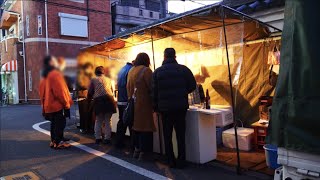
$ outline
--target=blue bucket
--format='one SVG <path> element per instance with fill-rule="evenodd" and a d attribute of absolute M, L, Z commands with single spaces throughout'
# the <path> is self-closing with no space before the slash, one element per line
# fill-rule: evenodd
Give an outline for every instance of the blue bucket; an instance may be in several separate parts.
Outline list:
<path fill-rule="evenodd" d="M 276 169 L 280 167 L 281 165 L 278 164 L 277 161 L 278 156 L 277 151 L 277 146 L 269 144 L 265 144 L 263 148 L 265 149 L 266 163 L 268 167 L 272 169 Z"/>

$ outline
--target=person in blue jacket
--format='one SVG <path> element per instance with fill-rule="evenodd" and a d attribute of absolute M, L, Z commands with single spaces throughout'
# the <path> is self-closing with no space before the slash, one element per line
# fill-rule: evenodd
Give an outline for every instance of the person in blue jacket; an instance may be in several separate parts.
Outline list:
<path fill-rule="evenodd" d="M 127 91 L 126 87 L 127 83 L 127 76 L 130 70 L 133 66 L 133 63 L 129 63 L 129 62 L 123 67 L 122 67 L 118 74 L 117 87 L 118 85 L 118 94 L 117 98 L 118 102 L 117 102 L 119 113 L 119 120 L 117 124 L 117 128 L 116 137 L 117 135 L 116 142 L 116 146 L 120 148 L 124 146 L 124 140 L 126 131 L 128 127 L 127 127 L 124 125 L 122 117 L 123 117 L 123 113 L 127 105 L 128 99 Z M 131 127 L 129 127 L 130 134 L 131 136 Z"/>

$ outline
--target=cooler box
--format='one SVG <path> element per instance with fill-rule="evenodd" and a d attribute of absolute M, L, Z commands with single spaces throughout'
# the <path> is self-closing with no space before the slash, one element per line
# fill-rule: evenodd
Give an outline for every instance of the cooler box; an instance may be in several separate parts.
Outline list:
<path fill-rule="evenodd" d="M 222 135 L 223 131 L 232 127 L 232 125 L 227 125 L 229 126 L 221 127 L 216 127 L 216 138 L 217 146 L 221 146 L 223 144 L 222 139 Z"/>
<path fill-rule="evenodd" d="M 293 180 L 307 179 L 314 180 L 320 180 L 320 155 L 317 155 L 299 152 L 295 151 L 287 150 L 283 148 L 278 148 L 278 164 L 284 165 L 283 166 L 283 179 L 290 178 Z"/>
<path fill-rule="evenodd" d="M 218 146 L 222 145 L 222 135 L 224 128 L 225 127 L 216 127 L 216 138 L 217 146 Z"/>
<path fill-rule="evenodd" d="M 238 137 L 238 141 L 239 149 L 245 151 L 250 151 L 252 147 L 252 143 L 254 134 L 254 130 L 250 128 L 246 128 L 238 127 L 237 129 Z M 225 147 L 232 148 L 236 148 L 235 132 L 233 127 L 232 129 L 225 130 L 222 135 L 223 144 Z"/>
<path fill-rule="evenodd" d="M 229 125 L 233 123 L 233 117 L 232 108 L 229 106 L 213 106 L 213 109 L 218 112 L 215 115 L 216 126 L 219 127 L 223 127 Z"/>
<path fill-rule="evenodd" d="M 187 113 L 186 120 L 186 160 L 193 163 L 202 164 L 209 162 L 215 159 L 217 155 L 216 134 L 216 129 L 214 117 L 214 114 L 210 114 L 202 111 L 189 109 Z"/>

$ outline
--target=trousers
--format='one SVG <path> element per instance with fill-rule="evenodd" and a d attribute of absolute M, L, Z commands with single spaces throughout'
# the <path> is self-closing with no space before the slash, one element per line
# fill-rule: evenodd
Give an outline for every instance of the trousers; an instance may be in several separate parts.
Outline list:
<path fill-rule="evenodd" d="M 60 143 L 63 139 L 64 135 L 64 130 L 66 126 L 66 119 L 63 114 L 63 113 L 62 109 L 61 111 L 53 113 L 50 113 L 49 118 L 50 122 L 51 122 L 50 126 L 50 130 L 51 140 L 52 141 L 56 143 Z"/>
<path fill-rule="evenodd" d="M 152 152 L 153 148 L 153 132 L 148 132 L 134 131 L 133 129 L 133 139 L 134 147 L 142 152 Z"/>
<path fill-rule="evenodd" d="M 80 129 L 87 131 L 91 131 L 93 129 L 92 124 L 93 124 L 92 119 L 92 110 L 91 106 L 92 102 L 91 102 L 86 99 L 78 102 L 80 118 Z"/>
<path fill-rule="evenodd" d="M 186 121 L 185 119 L 187 110 L 174 110 L 176 111 L 171 111 L 161 112 L 162 118 L 165 147 L 165 152 L 168 159 L 169 163 L 175 162 L 175 158 L 173 150 L 172 138 L 173 128 L 175 129 L 178 148 L 178 159 L 183 161 L 186 159 L 185 146 L 185 137 Z"/>
<path fill-rule="evenodd" d="M 111 138 L 111 130 L 112 132 L 111 125 L 111 121 L 112 113 L 104 113 L 106 114 L 101 113 L 97 115 L 96 114 L 96 119 L 94 128 L 95 134 L 95 138 L 97 139 L 101 139 L 102 137 L 102 127 L 103 123 L 105 123 L 104 130 L 104 139 L 110 140 Z"/>
<path fill-rule="evenodd" d="M 117 124 L 117 128 L 116 135 L 117 145 L 123 145 L 124 143 L 125 138 L 125 134 L 127 130 L 127 128 L 129 128 L 130 135 L 132 138 L 132 127 L 127 127 L 124 123 L 123 120 L 123 114 L 126 107 L 125 105 L 118 105 L 119 115 L 119 120 Z M 133 141 L 131 137 L 131 146 L 133 145 Z"/>

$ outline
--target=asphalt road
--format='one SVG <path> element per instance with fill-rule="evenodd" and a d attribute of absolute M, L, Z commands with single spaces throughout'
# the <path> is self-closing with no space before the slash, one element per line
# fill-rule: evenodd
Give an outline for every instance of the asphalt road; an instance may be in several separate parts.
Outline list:
<path fill-rule="evenodd" d="M 79 134 L 76 129 L 72 125 L 67 128 L 66 136 L 70 138 L 74 141 L 74 146 L 66 150 L 54 150 L 49 148 L 49 136 L 32 128 L 33 125 L 44 121 L 40 114 L 41 114 L 40 106 L 28 105 L 16 105 L 18 106 L 0 107 L 0 114 L 1 121 L 0 126 L 0 177 L 25 172 L 32 172 L 41 179 L 74 179 L 78 180 L 87 179 L 101 179 L 120 180 L 135 179 L 139 180 L 146 179 L 175 179 L 198 180 L 215 179 L 232 180 L 271 179 L 271 177 L 255 173 L 248 172 L 240 176 L 236 175 L 233 167 L 227 167 L 217 163 L 213 163 L 202 165 L 197 165 L 191 164 L 185 169 L 181 170 L 171 169 L 158 162 L 140 162 L 131 158 L 132 155 L 126 150 L 118 150 L 111 146 L 95 146 L 93 137 Z M 48 130 L 49 123 L 45 123 L 39 126 L 44 131 Z M 69 120 L 69 125 L 74 124 L 74 120 Z"/>

